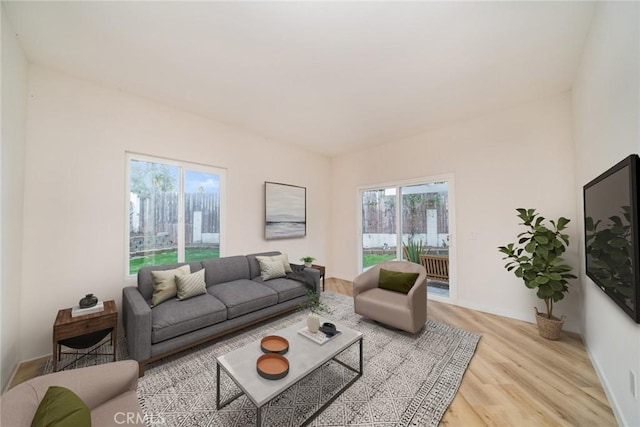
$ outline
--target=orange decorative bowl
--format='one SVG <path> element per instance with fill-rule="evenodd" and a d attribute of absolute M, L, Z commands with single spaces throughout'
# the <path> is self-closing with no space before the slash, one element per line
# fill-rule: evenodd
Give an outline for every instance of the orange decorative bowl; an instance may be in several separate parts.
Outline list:
<path fill-rule="evenodd" d="M 285 377 L 289 371 L 289 361 L 283 356 L 276 353 L 268 353 L 261 356 L 257 359 L 257 372 L 262 377 L 269 380 L 278 380 Z"/>
<path fill-rule="evenodd" d="M 282 355 L 287 353 L 289 348 L 288 340 L 282 337 L 275 335 L 270 335 L 264 337 L 261 341 L 261 349 L 263 353 L 274 353 Z"/>

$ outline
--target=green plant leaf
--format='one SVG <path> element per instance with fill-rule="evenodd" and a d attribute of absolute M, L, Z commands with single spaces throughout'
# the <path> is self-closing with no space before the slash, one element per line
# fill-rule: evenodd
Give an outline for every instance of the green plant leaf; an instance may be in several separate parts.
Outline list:
<path fill-rule="evenodd" d="M 549 285 L 554 292 L 558 292 L 562 290 L 563 286 L 559 281 L 551 281 L 550 280 Z"/>
<path fill-rule="evenodd" d="M 539 284 L 545 284 L 549 282 L 551 280 L 547 277 L 543 276 L 539 276 L 534 280 Z"/>
<path fill-rule="evenodd" d="M 622 238 L 613 238 L 609 243 L 611 247 L 616 248 L 623 248 L 631 244 L 626 239 Z"/>
<path fill-rule="evenodd" d="M 564 217 L 560 217 L 558 220 L 557 228 L 558 230 L 562 230 L 566 228 L 566 226 L 570 221 L 570 220 Z"/>
<path fill-rule="evenodd" d="M 535 251 L 535 253 L 541 257 L 543 259 L 548 257 L 549 253 L 548 249 L 546 247 L 542 246 L 538 246 Z"/>
<path fill-rule="evenodd" d="M 528 252 L 533 254 L 536 248 L 536 243 L 535 241 L 531 241 L 530 243 L 526 245 L 524 249 Z"/>
<path fill-rule="evenodd" d="M 545 236 L 541 235 L 537 235 L 533 238 L 539 243 L 545 245 L 549 243 L 549 239 Z"/>
<path fill-rule="evenodd" d="M 554 291 L 553 290 L 550 286 L 545 284 L 546 285 L 541 285 L 538 287 L 537 296 L 542 299 L 550 298 L 554 295 Z"/>
<path fill-rule="evenodd" d="M 534 289 L 538 287 L 538 284 L 534 281 L 536 280 L 525 280 L 525 286 L 531 289 Z"/>
<path fill-rule="evenodd" d="M 553 280 L 558 281 L 562 279 L 562 276 L 560 274 L 556 273 L 550 273 L 546 276 L 551 280 Z"/>

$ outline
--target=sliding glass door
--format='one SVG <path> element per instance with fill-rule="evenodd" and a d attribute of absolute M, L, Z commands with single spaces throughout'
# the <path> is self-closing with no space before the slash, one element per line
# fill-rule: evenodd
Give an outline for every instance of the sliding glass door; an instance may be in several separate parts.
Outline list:
<path fill-rule="evenodd" d="M 360 190 L 360 196 L 362 217 L 361 240 L 361 267 L 362 271 L 380 262 L 403 259 L 422 264 L 428 269 L 428 287 L 430 295 L 448 299 L 450 295 L 450 247 L 452 243 L 449 220 L 451 207 L 450 192 L 453 177 L 445 179 L 423 180 L 414 183 L 399 185 L 392 185 Z"/>

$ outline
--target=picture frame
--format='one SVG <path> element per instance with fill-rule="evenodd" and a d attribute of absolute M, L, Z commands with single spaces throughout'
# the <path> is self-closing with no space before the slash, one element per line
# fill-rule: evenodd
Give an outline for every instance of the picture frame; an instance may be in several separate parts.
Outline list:
<path fill-rule="evenodd" d="M 301 238 L 306 236 L 306 187 L 265 181 L 265 239 L 269 240 L 295 238 Z"/>

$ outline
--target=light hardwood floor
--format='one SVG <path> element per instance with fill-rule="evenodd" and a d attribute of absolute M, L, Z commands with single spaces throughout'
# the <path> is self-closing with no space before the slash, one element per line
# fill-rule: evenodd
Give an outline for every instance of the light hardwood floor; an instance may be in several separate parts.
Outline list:
<path fill-rule="evenodd" d="M 477 350 L 464 376 L 459 390 L 442 420 L 441 426 L 452 426 L 615 426 L 616 422 L 608 401 L 579 336 L 564 332 L 560 341 L 551 341 L 540 338 L 535 325 L 524 322 L 433 301 L 428 301 L 428 318 L 482 334 Z M 46 358 L 22 364 L 12 382 L 12 386 L 38 375 Z M 326 289 L 352 296 L 352 282 L 336 279 L 326 279 Z"/>
<path fill-rule="evenodd" d="M 579 336 L 575 334 L 564 333 L 560 341 L 550 341 L 540 337 L 534 324 L 489 314 L 429 300 L 427 304 L 428 318 L 467 330 L 482 334 L 477 350 L 464 376 L 458 393 L 441 421 L 442 426 L 615 426 L 616 422 L 608 401 Z M 326 289 L 352 296 L 352 282 L 331 278 L 326 284 Z"/>

